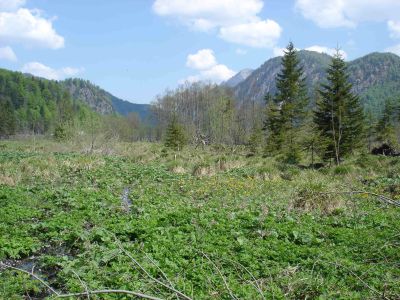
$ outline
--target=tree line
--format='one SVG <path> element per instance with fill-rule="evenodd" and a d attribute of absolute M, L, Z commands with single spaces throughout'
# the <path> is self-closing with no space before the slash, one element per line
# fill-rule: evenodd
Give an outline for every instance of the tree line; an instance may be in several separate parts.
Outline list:
<path fill-rule="evenodd" d="M 60 82 L 48 80 L 17 72 L 12 72 L 0 69 L 0 138 L 6 138 L 16 134 L 29 135 L 49 135 L 58 140 L 66 140 L 78 135 L 88 135 L 92 136 L 102 134 L 125 141 L 134 141 L 142 139 L 151 139 L 153 130 L 149 125 L 142 122 L 137 114 L 132 113 L 125 118 L 116 114 L 106 115 L 97 114 L 87 105 L 78 99 L 72 97 L 70 93 Z"/>
<path fill-rule="evenodd" d="M 160 132 L 160 139 L 162 133 L 166 134 L 166 146 L 182 149 L 184 139 L 179 135 L 185 135 L 195 141 L 198 135 L 207 136 L 212 143 L 235 144 L 244 144 L 248 146 L 250 155 L 279 156 L 286 162 L 297 164 L 306 156 L 310 158 L 313 165 L 316 157 L 339 164 L 343 159 L 366 146 L 371 150 L 373 144 L 384 143 L 397 148 L 400 138 L 400 108 L 399 101 L 388 101 L 381 116 L 377 119 L 370 112 L 365 112 L 358 96 L 352 92 L 352 86 L 349 80 L 346 63 L 338 50 L 333 57 L 327 72 L 327 76 L 311 99 L 307 92 L 306 79 L 293 43 L 289 43 L 282 59 L 282 68 L 276 79 L 277 93 L 265 95 L 264 105 L 253 102 L 237 103 L 229 89 L 217 85 L 201 83 L 187 84 L 158 98 L 153 106 L 158 122 L 159 128 L 169 128 Z M 180 140 L 178 148 L 172 140 Z M 317 103 L 312 108 L 309 103 Z"/>
<path fill-rule="evenodd" d="M 79 136 L 89 137 L 92 145 L 97 136 L 101 135 L 110 140 L 114 139 L 129 142 L 141 140 L 150 141 L 164 141 L 167 148 L 180 149 L 187 143 L 193 143 L 196 147 L 211 144 L 225 146 L 246 145 L 250 155 L 278 156 L 287 163 L 298 163 L 305 158 L 310 158 L 312 165 L 316 159 L 339 163 L 347 156 L 361 149 L 371 150 L 376 144 L 386 144 L 394 148 L 399 147 L 400 135 L 400 100 L 386 101 L 382 114 L 378 117 L 370 110 L 364 111 L 359 98 L 354 94 L 347 74 L 346 63 L 338 51 L 333 57 L 325 78 L 312 96 L 307 91 L 306 84 L 307 80 L 294 46 L 291 42 L 286 49 L 281 64 L 281 70 L 276 78 L 277 93 L 265 95 L 264 102 L 252 101 L 237 102 L 232 90 L 224 86 L 205 82 L 186 83 L 157 97 L 151 106 L 151 122 L 143 122 L 137 114 L 133 113 L 124 118 L 116 114 L 102 115 L 96 113 L 80 100 L 73 98 L 63 85 L 56 81 L 51 81 L 15 72 L 0 70 L 0 139 L 15 134 L 36 134 L 49 135 L 58 140 L 64 140 Z"/>

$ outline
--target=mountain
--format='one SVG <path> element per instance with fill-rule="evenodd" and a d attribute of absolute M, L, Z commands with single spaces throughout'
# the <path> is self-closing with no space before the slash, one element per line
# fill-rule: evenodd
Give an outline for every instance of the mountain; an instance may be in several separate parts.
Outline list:
<path fill-rule="evenodd" d="M 85 103 L 95 111 L 101 114 L 108 114 L 117 113 L 125 116 L 131 113 L 138 113 L 142 120 L 146 119 L 150 113 L 150 105 L 146 104 L 136 104 L 121 99 L 93 84 L 89 81 L 80 79 L 68 79 L 61 82 L 62 85 L 67 89 L 74 99 L 77 99 Z"/>
<path fill-rule="evenodd" d="M 6 136 L 10 135 L 16 132 L 21 133 L 43 133 L 47 132 L 53 128 L 60 122 L 64 122 L 70 120 L 74 117 L 78 118 L 90 110 L 84 103 L 72 97 L 59 82 L 48 80 L 17 72 L 0 69 L 0 138 Z"/>
<path fill-rule="evenodd" d="M 349 63 L 348 70 L 354 91 L 359 94 L 365 106 L 373 111 L 381 111 L 383 107 L 384 102 L 389 99 L 400 99 L 400 57 L 391 53 L 372 53 L 361 58 L 355 60 Z"/>
<path fill-rule="evenodd" d="M 366 108 L 378 112 L 382 110 L 382 105 L 387 98 L 400 97 L 400 57 L 394 54 L 388 53 L 372 53 L 353 61 L 348 62 L 348 68 L 349 80 L 353 85 L 353 89 L 360 97 L 362 102 Z M 281 57 L 276 57 L 269 60 L 257 69 L 246 79 L 233 87 L 234 92 L 239 101 L 263 101 L 264 96 L 268 93 L 275 94 L 276 92 L 275 78 L 281 69 Z M 314 92 L 325 79 L 326 75 L 326 70 L 329 65 L 331 60 L 331 56 L 311 51 L 302 50 L 297 53 L 305 74 L 309 95 L 312 96 Z"/>
<path fill-rule="evenodd" d="M 239 72 L 231 78 L 228 80 L 222 83 L 223 86 L 226 86 L 232 88 L 236 86 L 240 83 L 247 79 L 251 74 L 254 71 L 251 69 L 244 69 Z"/>
<path fill-rule="evenodd" d="M 115 112 L 121 115 L 126 116 L 130 114 L 131 113 L 136 113 L 140 116 L 141 120 L 146 120 L 149 118 L 151 105 L 149 104 L 138 104 L 132 103 L 128 101 L 120 99 L 112 95 L 111 96 L 112 105 L 113 107 Z"/>
<path fill-rule="evenodd" d="M 79 79 L 70 79 L 62 81 L 49 80 L 20 72 L 15 72 L 4 69 L 0 69 L 0 138 L 15 133 L 46 133 L 53 129 L 61 122 L 65 122 L 74 118 L 79 119 L 85 115 L 91 110 L 101 114 L 114 114 L 127 115 L 132 112 L 138 114 L 143 121 L 149 121 L 150 117 L 150 105 L 142 104 L 136 104 L 125 101 L 114 96 L 97 86 L 87 81 Z"/>

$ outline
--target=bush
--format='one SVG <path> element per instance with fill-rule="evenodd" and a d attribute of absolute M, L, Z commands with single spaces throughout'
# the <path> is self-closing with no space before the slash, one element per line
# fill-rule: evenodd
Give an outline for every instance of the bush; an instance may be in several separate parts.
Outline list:
<path fill-rule="evenodd" d="M 63 141 L 67 139 L 67 131 L 64 126 L 58 124 L 54 131 L 54 138 L 58 141 Z"/>

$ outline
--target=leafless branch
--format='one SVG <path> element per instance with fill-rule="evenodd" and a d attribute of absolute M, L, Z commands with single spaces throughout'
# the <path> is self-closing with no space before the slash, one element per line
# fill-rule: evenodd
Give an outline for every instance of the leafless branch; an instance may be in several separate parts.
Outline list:
<path fill-rule="evenodd" d="M 91 295 L 100 294 L 121 294 L 132 295 L 143 299 L 158 300 L 163 300 L 163 299 L 136 292 L 124 290 L 94 290 L 96 291 L 92 291 L 79 293 L 61 294 L 56 296 L 56 300 L 58 298 L 65 298 L 76 297 L 85 296 L 89 294 Z"/>
<path fill-rule="evenodd" d="M 192 299 L 183 293 L 170 286 L 159 280 L 155 278 L 149 273 L 148 272 L 126 249 L 124 249 L 120 241 L 115 237 L 116 241 L 117 244 L 119 248 L 127 257 L 131 259 L 131 261 L 141 269 L 146 275 L 149 278 L 155 282 L 163 286 L 173 292 L 177 294 L 182 298 L 188 300 L 192 300 Z"/>
<path fill-rule="evenodd" d="M 7 269 L 11 269 L 19 272 L 24 273 L 32 277 L 38 281 L 54 294 L 57 295 L 59 295 L 59 293 L 54 289 L 46 283 L 46 282 L 36 275 L 35 274 L 13 266 L 0 262 L 0 266 Z"/>
<path fill-rule="evenodd" d="M 203 256 L 212 264 L 219 274 L 223 281 L 225 286 L 229 293 L 232 299 L 237 299 L 230 288 L 225 278 L 225 277 L 214 262 L 203 252 L 202 251 Z"/>

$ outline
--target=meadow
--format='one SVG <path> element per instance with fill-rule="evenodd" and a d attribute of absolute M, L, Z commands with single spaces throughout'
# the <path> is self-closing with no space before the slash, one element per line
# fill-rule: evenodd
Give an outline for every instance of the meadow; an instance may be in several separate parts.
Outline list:
<path fill-rule="evenodd" d="M 347 159 L 342 165 L 315 169 L 305 166 L 286 165 L 273 158 L 247 157 L 245 148 L 209 147 L 205 149 L 186 148 L 181 152 L 165 151 L 160 143 L 116 143 L 109 147 L 107 143 L 92 153 L 82 150 L 81 146 L 38 139 L 0 142 L 0 299 L 133 299 L 138 298 L 157 299 L 400 299 L 400 159 L 362 154 L 353 159 Z"/>

